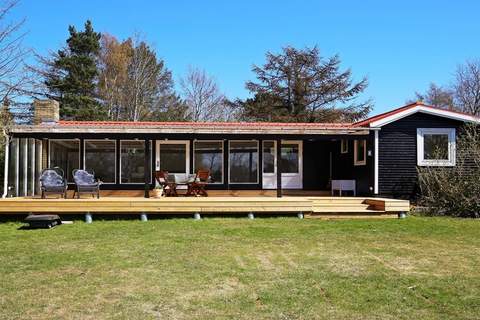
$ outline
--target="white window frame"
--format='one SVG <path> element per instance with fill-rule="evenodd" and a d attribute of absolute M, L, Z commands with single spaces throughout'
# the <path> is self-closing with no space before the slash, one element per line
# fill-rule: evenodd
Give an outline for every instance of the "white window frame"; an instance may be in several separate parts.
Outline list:
<path fill-rule="evenodd" d="M 51 168 L 51 142 L 54 141 L 77 141 L 78 143 L 78 164 L 79 168 L 77 169 L 80 169 L 81 165 L 81 148 L 82 148 L 81 144 L 81 140 L 77 138 L 71 139 L 63 139 L 59 138 L 57 139 L 48 139 L 48 152 L 47 156 L 48 162 L 48 168 Z M 67 176 L 68 178 L 68 173 L 66 172 L 64 172 L 65 176 L 65 179 L 67 179 L 67 184 L 69 183 L 71 184 L 75 182 L 73 181 L 68 181 Z M 64 170 L 63 167 L 62 170 Z"/>
<path fill-rule="evenodd" d="M 123 139 L 125 140 L 120 140 L 120 147 L 119 151 L 120 157 L 119 162 L 119 177 L 120 179 L 119 184 L 130 185 L 142 185 L 146 183 L 144 182 L 122 182 L 122 142 L 133 142 L 131 141 L 138 142 L 143 142 L 143 146 L 145 144 L 145 140 L 127 139 Z M 151 164 L 152 155 L 153 156 L 151 152 L 150 153 L 150 158 L 149 160 Z M 152 174 L 152 170 L 150 170 L 150 181 Z M 152 142 L 150 142 L 150 151 L 152 146 Z M 147 150 L 143 151 L 146 152 L 146 151 Z M 145 167 L 144 170 L 146 169 Z"/>
<path fill-rule="evenodd" d="M 282 140 L 282 145 L 287 144 L 297 144 L 298 146 L 298 153 L 299 151 L 298 158 L 298 172 L 292 173 L 288 173 L 282 172 L 282 176 L 299 176 L 302 181 L 303 181 L 303 141 L 301 140 Z"/>
<path fill-rule="evenodd" d="M 277 171 L 277 145 L 276 140 L 263 140 L 262 143 L 262 175 L 276 175 Z M 274 172 L 265 173 L 264 170 L 264 151 L 265 145 L 264 147 L 265 142 L 273 142 L 274 154 Z"/>
<path fill-rule="evenodd" d="M 456 132 L 455 128 L 417 128 L 417 166 L 455 166 L 456 162 Z M 443 135 L 448 135 L 448 160 L 434 159 L 424 159 L 424 134 L 436 135 L 434 134 Z"/>
<path fill-rule="evenodd" d="M 342 154 L 347 154 L 349 150 L 348 149 L 348 140 L 346 139 L 341 139 L 340 147 L 341 153 Z"/>
<path fill-rule="evenodd" d="M 259 151 L 260 153 L 259 146 L 259 141 L 257 140 L 229 140 L 228 143 L 228 163 L 229 167 L 228 174 L 228 183 L 231 184 L 245 184 L 250 185 L 259 184 L 259 173 L 260 169 L 263 170 L 262 166 L 258 163 L 260 159 L 259 158 Z M 254 182 L 231 182 L 230 157 L 231 143 L 234 142 L 255 142 L 257 146 L 257 170 L 256 181 Z"/>
<path fill-rule="evenodd" d="M 86 147 L 86 143 L 92 141 L 110 141 L 114 142 L 115 147 L 114 150 L 114 182 L 103 182 L 102 180 L 102 184 L 117 184 L 117 160 L 117 148 L 116 139 L 84 139 L 84 143 L 83 148 L 84 148 L 83 157 L 84 155 L 83 162 L 84 166 L 83 169 L 86 170 L 86 153 L 87 155 Z"/>
<path fill-rule="evenodd" d="M 160 170 L 160 161 L 161 145 L 164 144 L 184 144 L 186 149 L 186 151 L 185 156 L 186 154 L 185 172 L 175 173 L 172 172 L 171 174 L 190 174 L 190 140 L 156 140 L 156 157 L 155 166 L 156 170 Z"/>
<path fill-rule="evenodd" d="M 354 140 L 354 165 L 357 166 L 361 166 L 366 165 L 367 155 L 367 143 L 366 139 L 362 139 L 360 140 Z M 363 161 L 359 161 L 357 160 L 358 150 L 358 143 L 359 141 L 363 141 L 365 145 L 364 148 L 364 152 Z"/>
<path fill-rule="evenodd" d="M 194 140 L 193 143 L 193 169 L 196 173 L 195 159 L 195 155 L 196 151 L 195 144 L 198 142 L 220 142 L 221 144 L 221 150 L 222 160 L 221 164 L 222 176 L 221 182 L 208 183 L 211 184 L 224 184 L 225 177 L 224 176 L 225 172 L 224 167 L 224 141 L 222 140 Z"/>

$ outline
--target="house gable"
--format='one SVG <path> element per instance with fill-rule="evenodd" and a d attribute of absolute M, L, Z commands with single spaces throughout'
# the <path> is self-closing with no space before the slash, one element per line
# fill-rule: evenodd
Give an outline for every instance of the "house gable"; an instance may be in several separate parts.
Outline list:
<path fill-rule="evenodd" d="M 356 123 L 352 126 L 357 127 L 361 127 L 380 128 L 386 125 L 402 119 L 409 116 L 417 113 L 421 113 L 443 118 L 466 122 L 480 123 L 480 118 L 475 116 L 456 111 L 442 109 L 416 102 L 388 112 L 378 115 Z"/>
<path fill-rule="evenodd" d="M 417 166 L 418 158 L 417 151 L 417 128 L 430 128 L 434 129 L 443 128 L 453 128 L 459 132 L 465 121 L 438 116 L 422 112 L 415 112 L 398 120 L 384 125 L 378 132 L 378 178 L 379 194 L 399 198 L 415 198 L 418 192 L 417 177 Z"/>

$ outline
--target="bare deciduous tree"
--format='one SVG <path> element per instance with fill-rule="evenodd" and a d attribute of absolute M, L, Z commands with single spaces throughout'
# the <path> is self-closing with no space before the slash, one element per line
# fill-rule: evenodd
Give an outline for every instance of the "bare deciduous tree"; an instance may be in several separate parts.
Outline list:
<path fill-rule="evenodd" d="M 475 60 L 468 61 L 463 65 L 457 66 L 456 77 L 456 81 L 454 85 L 455 92 L 454 96 L 457 104 L 457 108 L 464 112 L 480 116 L 480 60 Z"/>
<path fill-rule="evenodd" d="M 439 107 L 445 109 L 451 110 L 455 108 L 454 99 L 454 91 L 447 87 L 443 87 L 439 86 L 434 83 L 431 83 L 427 92 L 423 94 L 418 92 L 415 93 L 416 101 L 421 101 L 427 104 Z M 414 102 L 413 100 L 408 102 Z"/>
<path fill-rule="evenodd" d="M 190 67 L 185 77 L 180 79 L 180 84 L 182 91 L 182 96 L 188 108 L 189 119 L 196 122 L 203 121 L 223 121 L 228 119 L 226 100 L 225 96 L 221 92 L 214 78 L 210 76 L 203 70 L 196 68 Z"/>
<path fill-rule="evenodd" d="M 25 19 L 17 20 L 19 21 L 10 20 L 10 15 L 18 3 L 18 0 L 1 0 L 0 3 L 0 129 L 2 133 L 0 140 L 0 171 L 0 179 L 3 180 L 3 172 L 5 147 L 8 142 L 8 134 L 9 128 L 13 121 L 11 100 L 24 93 L 25 87 L 30 80 L 24 66 L 24 61 L 30 51 L 23 46 L 23 41 L 25 34 L 21 29 L 24 23 Z M 23 113 L 23 108 L 18 108 L 17 113 Z M 3 189 L 3 183 L 0 187 Z"/>
<path fill-rule="evenodd" d="M 101 41 L 101 51 L 99 61 L 99 77 L 98 92 L 101 100 L 107 108 L 108 118 L 112 120 L 140 121 L 145 120 L 183 120 L 185 116 L 185 107 L 174 92 L 171 72 L 166 68 L 163 60 L 158 58 L 154 50 L 138 34 L 120 43 L 114 36 L 104 35 Z"/>
<path fill-rule="evenodd" d="M 438 86 L 432 82 L 429 88 L 424 94 L 416 92 L 415 95 L 416 96 L 415 100 L 421 100 L 428 104 L 443 108 L 456 110 L 475 115 L 480 116 L 480 59 L 475 60 L 471 60 L 457 67 L 455 74 L 455 78 L 452 84 L 447 86 Z"/>
<path fill-rule="evenodd" d="M 30 51 L 23 46 L 23 41 L 25 34 L 21 29 L 24 24 L 25 19 L 17 21 L 10 21 L 9 16 L 18 3 L 17 0 L 8 1 L 4 0 L 0 2 L 0 102 L 8 99 L 12 99 L 18 95 L 23 94 L 25 85 L 29 80 L 24 68 L 24 60 Z"/>

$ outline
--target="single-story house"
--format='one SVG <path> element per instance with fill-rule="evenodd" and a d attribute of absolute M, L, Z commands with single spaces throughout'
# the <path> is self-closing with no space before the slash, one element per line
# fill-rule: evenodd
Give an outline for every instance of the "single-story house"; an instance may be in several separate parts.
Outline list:
<path fill-rule="evenodd" d="M 103 182 L 102 189 L 119 190 L 145 190 L 145 197 L 155 185 L 154 170 L 163 170 L 178 174 L 191 174 L 200 169 L 209 169 L 212 177 L 208 189 L 233 190 L 276 190 L 279 197 L 285 189 L 329 191 L 335 181 L 350 181 L 357 195 L 369 196 L 412 197 L 416 194 L 417 166 L 455 166 L 455 144 L 459 128 L 466 122 L 480 123 L 480 118 L 453 111 L 441 109 L 418 102 L 354 123 L 302 123 L 190 122 L 59 121 L 59 107 L 56 101 L 46 100 L 34 102 L 34 120 L 32 125 L 14 125 L 9 132 L 10 142 L 6 151 L 4 197 L 9 192 L 17 196 L 34 195 L 38 193 L 38 178 L 42 169 L 57 166 L 65 170 L 68 181 L 72 182 L 72 169 L 83 168 L 92 170 Z M 442 159 L 434 159 L 432 150 L 444 150 Z"/>

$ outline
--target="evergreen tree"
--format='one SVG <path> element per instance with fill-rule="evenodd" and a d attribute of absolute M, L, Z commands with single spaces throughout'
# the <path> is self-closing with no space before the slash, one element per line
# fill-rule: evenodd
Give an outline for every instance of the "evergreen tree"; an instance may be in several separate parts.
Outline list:
<path fill-rule="evenodd" d="M 370 101 L 358 101 L 359 96 L 367 86 L 367 78 L 355 83 L 350 70 L 340 71 L 340 58 L 336 56 L 326 59 L 320 56 L 319 51 L 316 47 L 300 49 L 285 47 L 279 55 L 267 52 L 266 57 L 267 62 L 262 66 L 254 66 L 252 71 L 256 74 L 257 82 L 249 81 L 246 84 L 247 89 L 253 94 L 253 98 L 244 101 L 236 100 L 231 104 L 242 110 L 242 115 L 246 120 L 261 121 L 304 122 L 320 122 L 324 121 L 337 122 L 344 122 L 355 121 L 367 116 L 372 106 Z"/>
<path fill-rule="evenodd" d="M 84 31 L 77 31 L 74 26 L 69 26 L 70 37 L 66 41 L 67 47 L 58 51 L 53 60 L 49 64 L 49 69 L 45 76 L 45 84 L 48 89 L 48 95 L 53 98 L 60 102 L 60 114 L 62 119 L 79 120 L 101 120 L 106 117 L 106 113 L 96 96 L 96 86 L 98 78 L 97 60 L 100 50 L 100 33 L 95 32 L 90 21 L 86 21 Z"/>

